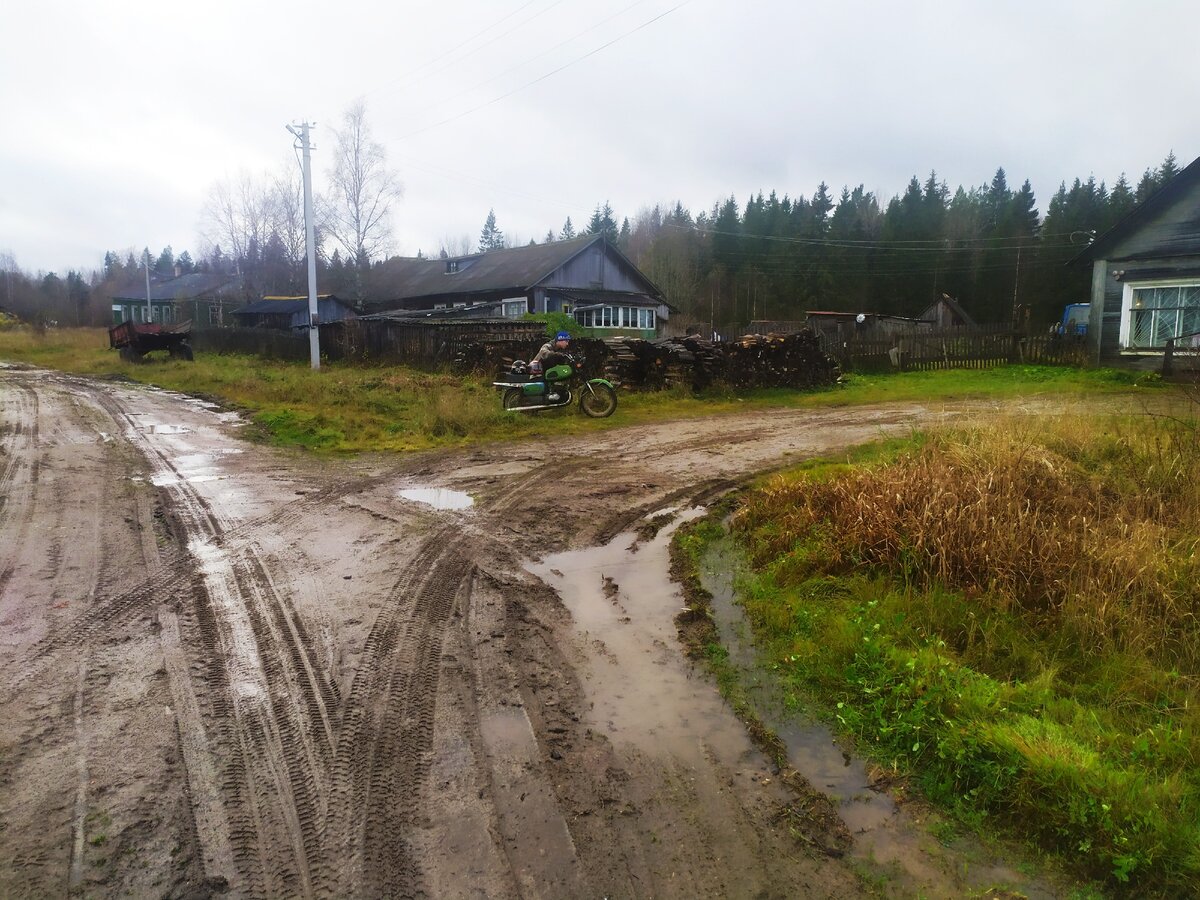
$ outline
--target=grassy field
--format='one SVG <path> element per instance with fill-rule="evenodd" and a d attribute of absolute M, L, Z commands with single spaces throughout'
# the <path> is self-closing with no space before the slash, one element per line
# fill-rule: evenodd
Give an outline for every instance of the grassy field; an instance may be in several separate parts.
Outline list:
<path fill-rule="evenodd" d="M 324 452 L 405 451 L 483 441 L 577 433 L 670 418 L 717 415 L 769 407 L 822 407 L 899 401 L 937 402 L 971 397 L 992 398 L 1049 394 L 1076 396 L 1146 390 L 1133 375 L 1113 371 L 1021 366 L 994 369 L 847 378 L 846 383 L 823 391 L 764 390 L 739 393 L 718 389 L 698 398 L 689 392 L 639 393 L 620 391 L 620 407 L 612 419 L 592 421 L 569 410 L 529 417 L 504 413 L 489 379 L 432 374 L 402 367 L 365 367 L 330 363 L 313 373 L 306 364 L 266 361 L 250 356 L 198 353 L 195 362 L 155 361 L 139 364 L 124 363 L 108 346 L 104 329 L 55 329 L 38 334 L 27 328 L 0 329 L 0 359 L 101 377 L 119 377 L 215 399 L 250 415 L 272 442 Z"/>
<path fill-rule="evenodd" d="M 739 595 L 769 665 L 779 674 L 791 703 L 819 711 L 873 759 L 909 778 L 925 796 L 969 827 L 986 826 L 1030 840 L 1085 873 L 1141 895 L 1195 896 L 1200 890 L 1200 524 L 1200 434 L 1194 409 L 1181 416 L 1014 418 L 872 446 L 836 462 L 814 462 L 764 481 L 744 496 L 730 526 L 751 561 Z"/>

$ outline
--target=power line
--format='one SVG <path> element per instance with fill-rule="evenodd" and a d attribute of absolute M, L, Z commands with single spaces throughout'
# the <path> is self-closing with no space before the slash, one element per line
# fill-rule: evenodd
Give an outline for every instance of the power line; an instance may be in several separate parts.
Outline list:
<path fill-rule="evenodd" d="M 399 138 L 403 140 L 455 121 L 492 105 L 553 76 L 578 63 L 597 54 L 681 8 L 689 4 L 692 0 L 685 0 L 594 49 L 536 78 L 490 100 L 448 118 L 408 133 Z"/>
<path fill-rule="evenodd" d="M 869 240 L 808 238 L 788 237 L 755 233 L 738 232 L 671 223 L 664 223 L 662 227 L 695 232 L 701 234 L 719 235 L 740 238 L 750 238 L 776 242 L 852 248 L 859 247 L 867 249 L 888 248 L 894 245 L 928 244 L 941 246 L 913 247 L 907 249 L 929 252 L 941 252 L 966 249 L 988 249 L 972 247 L 967 248 L 946 246 L 955 243 L 973 242 L 977 243 L 994 242 L 1030 241 L 1030 236 L 981 238 L 902 240 L 886 241 L 881 239 Z M 1078 232 L 1047 233 L 1039 237 L 1067 236 Z M 1026 247 L 1037 247 L 1045 245 L 1035 242 L 1022 245 Z M 1083 250 L 1083 245 L 1071 245 Z"/>
<path fill-rule="evenodd" d="M 393 87 L 409 79 L 414 75 L 453 54 L 487 32 L 496 27 L 534 3 L 537 0 L 528 0 L 525 3 L 485 27 L 448 50 L 423 63 L 383 85 L 369 92 L 368 95 Z"/>
<path fill-rule="evenodd" d="M 448 63 L 428 73 L 425 77 L 430 77 L 457 65 L 489 46 L 504 38 L 563 3 L 566 0 L 555 0 L 555 2 L 517 23 L 507 31 L 503 32 L 475 47 Z M 397 82 L 393 84 L 385 87 L 394 87 Z M 372 93 L 377 92 L 386 88 L 381 88 Z"/>
<path fill-rule="evenodd" d="M 617 12 L 593 24 L 536 55 L 526 58 L 521 62 L 470 86 L 454 94 L 441 98 L 437 101 L 415 111 L 418 114 L 446 104 L 483 86 L 498 80 L 504 76 L 548 55 L 596 29 L 621 16 L 630 10 L 648 1 L 646 0 L 637 0 Z"/>

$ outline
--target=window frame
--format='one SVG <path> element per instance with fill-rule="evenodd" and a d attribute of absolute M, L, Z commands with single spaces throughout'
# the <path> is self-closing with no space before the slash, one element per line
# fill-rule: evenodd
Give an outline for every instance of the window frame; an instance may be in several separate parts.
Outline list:
<path fill-rule="evenodd" d="M 1133 328 L 1134 299 L 1136 291 L 1164 288 L 1194 288 L 1200 290 L 1200 276 L 1190 276 L 1177 278 L 1140 281 L 1128 281 L 1123 283 L 1121 318 L 1119 336 L 1119 346 L 1121 350 L 1133 352 L 1153 352 L 1165 349 L 1165 344 L 1152 343 L 1144 346 L 1135 346 L 1131 345 Z M 1176 306 L 1164 308 L 1175 311 L 1178 324 L 1179 318 L 1178 311 L 1183 307 Z M 1157 330 L 1157 322 L 1151 329 L 1152 333 Z M 1156 310 L 1163 307 L 1150 307 Z"/>

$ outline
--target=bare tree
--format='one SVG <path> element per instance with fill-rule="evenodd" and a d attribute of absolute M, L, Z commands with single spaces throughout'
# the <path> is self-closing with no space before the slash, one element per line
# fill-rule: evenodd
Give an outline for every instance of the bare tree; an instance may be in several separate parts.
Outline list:
<path fill-rule="evenodd" d="M 297 165 L 285 165 L 271 180 L 269 191 L 271 229 L 284 249 L 288 262 L 296 267 L 302 265 L 306 255 L 306 238 L 304 212 L 302 173 Z M 316 212 L 318 224 L 321 220 L 321 209 Z"/>
<path fill-rule="evenodd" d="M 456 237 L 446 236 L 441 241 L 440 253 L 450 257 L 458 257 L 470 255 L 477 252 L 474 241 L 470 235 L 462 234 Z"/>
<path fill-rule="evenodd" d="M 270 189 L 243 170 L 235 177 L 227 178 L 212 185 L 202 213 L 201 233 L 210 246 L 222 246 L 227 254 L 240 263 L 263 247 L 271 231 L 271 211 L 272 201 Z"/>
<path fill-rule="evenodd" d="M 360 99 L 347 110 L 343 117 L 342 127 L 333 131 L 332 165 L 328 173 L 330 181 L 330 196 L 328 202 L 328 231 L 350 258 L 364 264 L 387 250 L 391 237 L 389 214 L 392 204 L 402 196 L 402 189 L 397 175 L 388 167 L 385 150 L 381 144 L 373 141 L 367 120 L 365 103 Z"/>

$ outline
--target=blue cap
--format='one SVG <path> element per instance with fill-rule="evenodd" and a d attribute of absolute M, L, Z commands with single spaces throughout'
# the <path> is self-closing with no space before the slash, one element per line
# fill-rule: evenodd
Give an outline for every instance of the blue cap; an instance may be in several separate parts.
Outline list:
<path fill-rule="evenodd" d="M 556 334 L 555 341 L 570 341 L 571 337 L 569 333 L 565 331 L 561 331 Z"/>

